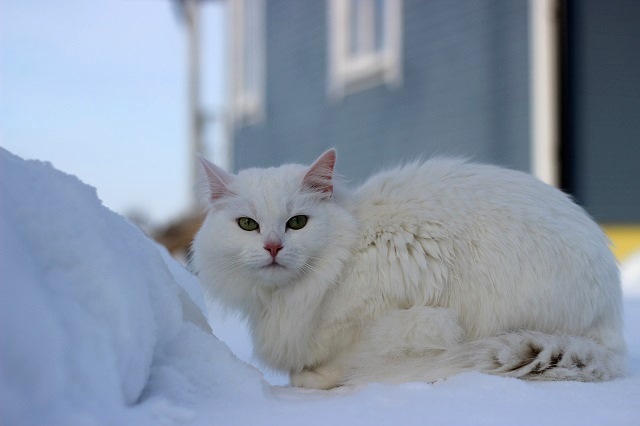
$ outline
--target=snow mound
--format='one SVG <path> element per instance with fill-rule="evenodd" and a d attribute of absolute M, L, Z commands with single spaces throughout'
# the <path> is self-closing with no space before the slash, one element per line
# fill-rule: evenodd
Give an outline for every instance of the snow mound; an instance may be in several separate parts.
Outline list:
<path fill-rule="evenodd" d="M 94 190 L 73 177 L 54 170 L 49 164 L 32 161 L 26 162 L 0 148 L 0 391 L 2 424 L 68 424 L 98 421 L 108 424 L 137 423 L 154 418 L 154 406 L 166 411 L 171 404 L 158 404 L 159 399 L 178 400 L 191 392 L 200 394 L 237 388 L 247 393 L 249 385 L 261 391 L 260 374 L 234 359 L 227 349 L 210 334 L 202 313 L 175 282 L 174 274 L 185 280 L 194 278 L 174 264 L 172 274 L 157 247 L 134 226 L 102 206 Z"/>
<path fill-rule="evenodd" d="M 238 360 L 226 345 L 213 336 L 203 315 L 205 303 L 197 280 L 137 228 L 101 205 L 94 189 L 44 163 L 23 160 L 0 148 L 0 399 L 0 425 L 45 424 L 140 425 L 289 424 L 321 425 L 332 424 L 445 424 L 538 425 L 542 424 L 621 425 L 640 423 L 640 300 L 628 297 L 625 303 L 626 334 L 630 353 L 630 376 L 607 383 L 535 383 L 474 373 L 459 375 L 437 383 L 377 384 L 355 388 L 344 387 L 328 391 L 314 391 L 267 385 L 258 370 Z M 246 328 L 235 318 L 224 318 L 213 311 L 208 320 L 214 331 L 244 361 L 253 363 Z M 274 382 L 282 382 L 283 377 L 266 374 Z"/>

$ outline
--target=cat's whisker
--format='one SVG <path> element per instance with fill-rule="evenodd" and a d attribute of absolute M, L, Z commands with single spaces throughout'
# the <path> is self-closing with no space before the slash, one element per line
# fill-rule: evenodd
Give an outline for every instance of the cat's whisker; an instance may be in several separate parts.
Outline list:
<path fill-rule="evenodd" d="M 311 263 L 307 261 L 302 266 L 298 271 L 298 274 L 300 278 L 302 278 L 308 275 L 321 273 L 321 270 L 317 267 Z"/>
<path fill-rule="evenodd" d="M 216 267 L 218 269 L 225 272 L 232 272 L 240 269 L 244 266 L 244 262 L 239 259 L 233 259 L 229 260 L 225 259 L 224 261 L 220 260 L 213 263 Z"/>

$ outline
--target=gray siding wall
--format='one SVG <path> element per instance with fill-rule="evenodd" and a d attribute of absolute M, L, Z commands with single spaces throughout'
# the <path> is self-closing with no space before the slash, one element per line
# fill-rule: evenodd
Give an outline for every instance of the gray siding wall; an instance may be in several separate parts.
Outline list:
<path fill-rule="evenodd" d="M 570 2 L 569 39 L 572 49 L 568 81 L 571 100 L 569 118 L 571 150 L 566 161 L 572 165 L 571 189 L 577 200 L 599 221 L 610 223 L 631 223 L 640 221 L 640 1 L 634 0 L 582 0 Z"/>
<path fill-rule="evenodd" d="M 317 0 L 266 0 L 267 34 L 266 119 L 260 123 L 235 129 L 235 170 L 247 167 L 276 165 L 286 162 L 310 162 L 325 149 L 333 146 L 338 148 L 338 172 L 352 181 L 360 181 L 376 170 L 419 157 L 426 158 L 436 155 L 466 156 L 478 161 L 495 163 L 529 171 L 528 17 L 526 0 L 405 0 L 403 18 L 403 81 L 401 87 L 378 86 L 334 101 L 327 96 L 328 45 L 327 2 Z"/>

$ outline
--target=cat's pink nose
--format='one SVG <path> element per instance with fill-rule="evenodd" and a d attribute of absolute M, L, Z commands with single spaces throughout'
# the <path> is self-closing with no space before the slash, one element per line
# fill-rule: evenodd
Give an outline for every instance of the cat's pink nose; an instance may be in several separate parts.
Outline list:
<path fill-rule="evenodd" d="M 281 243 L 279 242 L 266 242 L 264 246 L 264 249 L 270 252 L 271 255 L 274 259 L 276 257 L 278 253 L 283 247 Z"/>

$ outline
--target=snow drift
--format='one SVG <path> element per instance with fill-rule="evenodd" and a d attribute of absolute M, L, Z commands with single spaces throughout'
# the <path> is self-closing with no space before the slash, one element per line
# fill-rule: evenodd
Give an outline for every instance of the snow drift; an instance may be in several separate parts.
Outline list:
<path fill-rule="evenodd" d="M 0 307 L 0 386 L 3 424 L 67 424 L 99 421 L 105 424 L 140 423 L 145 419 L 170 417 L 175 405 L 167 402 L 205 394 L 207 389 L 222 391 L 261 394 L 260 374 L 235 360 L 228 350 L 211 335 L 202 313 L 177 284 L 158 248 L 134 226 L 102 206 L 93 189 L 43 163 L 23 161 L 3 150 L 0 154 L 0 234 L 1 238 L 0 277 L 1 286 Z M 182 405 L 178 411 L 181 418 L 189 414 Z M 230 377 L 229 368 L 235 368 Z"/>
<path fill-rule="evenodd" d="M 25 161 L 0 148 L 0 399 L 0 424 L 300 424 L 348 424 L 400 422 L 426 424 L 554 424 L 630 424 L 640 422 L 640 298 L 626 298 L 627 337 L 631 353 L 630 377 L 606 383 L 532 383 L 474 373 L 461 375 L 434 384 L 412 383 L 396 386 L 374 384 L 359 388 L 341 388 L 326 392 L 269 386 L 257 369 L 239 360 L 212 334 L 203 316 L 204 302 L 197 281 L 133 225 L 101 205 L 94 189 L 40 161 Z M 225 320 L 211 314 L 212 329 L 245 361 L 252 362 L 245 327 L 233 317 Z M 639 294 L 640 283 L 628 282 L 625 288 L 632 295 Z M 283 378 L 267 374 L 274 381 Z"/>

